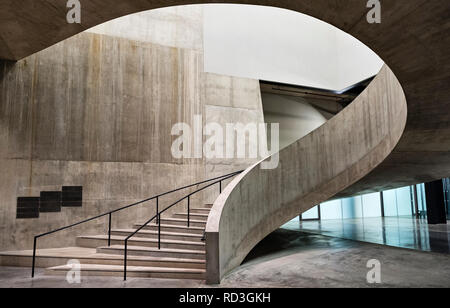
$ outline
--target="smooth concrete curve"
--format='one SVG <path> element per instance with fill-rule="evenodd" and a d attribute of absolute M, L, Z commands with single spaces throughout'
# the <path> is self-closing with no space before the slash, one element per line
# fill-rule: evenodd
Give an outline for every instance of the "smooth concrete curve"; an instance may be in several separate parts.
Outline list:
<path fill-rule="evenodd" d="M 256 244 L 287 221 L 318 204 L 331 198 L 365 176 L 378 165 L 390 154 L 400 138 L 406 123 L 407 109 L 406 100 L 401 86 L 390 69 L 386 65 L 370 84 L 348 107 L 316 130 L 280 151 L 278 168 L 267 170 L 261 169 L 261 162 L 249 168 L 237 178 L 233 180 L 215 202 L 209 216 L 206 229 L 207 265 L 207 283 L 219 283 L 224 275 L 241 264 L 245 257 Z"/>
<path fill-rule="evenodd" d="M 398 187 L 442 178 L 450 175 L 450 54 L 447 49 L 450 44 L 450 3 L 446 0 L 402 0 L 382 2 L 382 24 L 369 24 L 366 20 L 367 0 L 301 0 L 297 1 L 285 0 L 214 1 L 180 0 L 176 1 L 124 0 L 119 3 L 115 0 L 92 0 L 83 2 L 82 25 L 68 24 L 65 19 L 66 1 L 54 0 L 0 0 L 0 59 L 18 60 L 93 26 L 121 16 L 149 9 L 174 5 L 217 2 L 267 5 L 289 9 L 310 15 L 329 23 L 352 35 L 374 50 L 394 72 L 404 90 L 407 102 L 407 116 L 406 125 L 402 135 L 390 154 L 379 165 L 378 156 L 375 163 L 368 164 L 375 168 L 360 179 L 348 187 L 339 183 L 334 183 L 344 189 L 334 197 L 347 196 L 360 193 Z M 329 174 L 328 167 L 331 161 L 321 161 L 320 169 L 312 170 L 313 178 L 322 177 L 322 173 Z M 253 186 L 254 190 L 241 186 L 242 200 L 253 194 L 264 193 L 259 186 Z M 354 127 L 353 134 L 370 137 L 375 131 L 363 130 L 359 127 Z M 322 196 L 327 198 L 337 191 L 334 187 L 323 187 Z M 231 258 L 223 268 L 228 269 L 242 257 L 237 253 L 235 258 Z M 301 178 L 293 178 L 289 188 L 305 185 Z M 368 116 L 367 121 L 375 127 L 383 121 L 376 122 Z M 235 250 L 240 249 L 235 241 L 228 249 Z M 282 223 L 288 215 L 280 214 L 278 222 Z M 281 180 L 275 177 L 270 180 L 276 183 Z M 293 171 L 288 169 L 284 175 L 290 175 Z M 253 176 L 253 172 L 248 172 L 247 179 Z M 357 139 L 363 143 L 371 141 Z M 316 198 L 305 196 L 305 200 Z M 331 146 L 328 151 L 337 150 Z M 327 138 L 325 134 L 317 138 Z M 255 225 L 250 219 L 249 224 Z M 314 154 L 312 160 L 317 159 Z"/>

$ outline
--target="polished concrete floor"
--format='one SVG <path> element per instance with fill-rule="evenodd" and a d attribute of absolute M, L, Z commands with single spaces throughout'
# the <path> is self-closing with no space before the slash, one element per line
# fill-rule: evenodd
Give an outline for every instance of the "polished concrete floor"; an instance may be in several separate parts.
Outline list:
<path fill-rule="evenodd" d="M 430 251 L 450 254 L 450 224 L 432 225 L 428 225 L 426 220 L 421 220 L 410 217 L 390 217 L 380 218 L 335 219 L 337 220 L 305 221 L 301 222 L 297 219 L 291 221 L 282 227 L 291 230 L 297 230 L 336 237 L 392 246 L 425 251 Z"/>
<path fill-rule="evenodd" d="M 225 277 L 220 287 L 242 288 L 251 287 L 411 287 L 450 287 L 450 257 L 446 254 L 425 252 L 386 246 L 303 232 L 296 230 L 280 229 L 270 235 L 259 244 L 255 248 L 240 267 Z M 0 287 L 109 287 L 114 288 L 133 287 L 202 288 L 207 287 L 203 281 L 159 279 L 129 278 L 125 283 L 120 277 L 82 277 L 81 284 L 68 284 L 63 276 L 44 276 L 42 270 L 38 271 L 35 279 L 30 279 L 30 268 L 22 268 L 0 267 Z M 367 262 L 372 259 L 378 259 L 381 265 L 381 284 L 369 284 L 366 279 L 368 271 Z"/>

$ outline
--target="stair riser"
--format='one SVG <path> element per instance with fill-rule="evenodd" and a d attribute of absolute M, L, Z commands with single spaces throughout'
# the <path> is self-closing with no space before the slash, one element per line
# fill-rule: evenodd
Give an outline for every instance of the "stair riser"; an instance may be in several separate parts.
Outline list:
<path fill-rule="evenodd" d="M 32 256 L 0 256 L 0 266 L 17 267 L 32 267 Z M 62 264 L 66 264 L 70 259 L 66 258 L 54 257 L 36 257 L 35 266 L 38 268 L 43 268 L 47 267 L 58 266 Z M 30 273 L 31 275 L 31 268 Z"/>
<path fill-rule="evenodd" d="M 108 239 L 97 239 L 81 238 L 77 238 L 76 243 L 78 247 L 91 248 L 96 248 L 100 246 L 104 246 L 108 245 Z M 177 243 L 166 243 L 161 240 L 161 248 L 180 249 L 192 250 L 196 250 L 205 251 L 205 245 L 197 245 Z M 130 246 L 157 247 L 158 247 L 158 242 L 149 242 L 133 241 L 131 238 L 128 242 L 129 247 Z M 124 240 L 111 239 L 111 245 L 124 245 Z"/>
<path fill-rule="evenodd" d="M 203 208 L 199 208 L 197 209 L 192 209 L 189 211 L 193 214 L 208 214 L 210 213 L 210 209 L 205 209 L 207 208 L 201 209 Z"/>
<path fill-rule="evenodd" d="M 190 259 L 205 260 L 205 254 L 185 253 L 176 252 L 158 251 L 144 251 L 129 249 L 127 254 L 130 256 L 145 256 L 160 257 L 179 258 Z M 124 255 L 124 251 L 121 249 L 111 249 L 106 247 L 104 248 L 97 248 L 97 252 L 100 253 L 119 255 Z"/>
<path fill-rule="evenodd" d="M 201 243 L 201 236 L 186 236 L 161 234 L 161 239 L 164 240 L 173 240 L 184 241 L 197 242 Z M 134 237 L 151 239 L 155 239 L 159 238 L 157 234 L 151 234 L 139 233 L 138 231 L 138 233 L 134 235 Z M 132 233 L 128 232 L 117 231 L 113 231 L 112 230 L 111 235 L 122 236 L 128 236 Z"/>
<path fill-rule="evenodd" d="M 205 280 L 205 273 L 163 273 L 141 272 L 137 272 L 127 271 L 127 277 L 148 278 L 176 279 L 184 279 Z M 81 277 L 86 276 L 102 276 L 123 277 L 123 272 L 119 271 L 107 271 L 101 270 L 97 271 L 81 270 Z M 62 276 L 68 275 L 66 270 L 52 270 L 46 269 L 45 274 L 55 276 L 53 275 Z"/>
<path fill-rule="evenodd" d="M 180 221 L 167 220 L 163 218 L 161 220 L 162 224 L 170 225 L 185 226 L 187 227 L 187 217 L 186 220 Z M 205 228 L 206 224 L 206 221 L 202 222 L 196 222 L 190 221 L 190 226 L 196 227 L 200 227 Z"/>
<path fill-rule="evenodd" d="M 191 212 L 190 217 L 191 219 L 204 221 L 206 224 L 208 217 L 202 216 L 198 216 L 192 213 Z M 187 222 L 187 214 L 175 214 L 174 217 L 177 218 L 185 219 Z"/>
<path fill-rule="evenodd" d="M 175 226 L 163 226 L 162 228 L 161 226 L 161 231 L 173 232 L 180 233 L 188 233 L 192 234 L 203 235 L 204 231 L 203 230 L 199 230 L 186 228 L 182 228 Z M 148 225 L 144 227 L 143 230 L 147 230 L 158 231 L 158 226 L 154 225 Z M 141 226 L 139 225 L 135 225 L 134 228 L 138 228 Z"/>
<path fill-rule="evenodd" d="M 186 268 L 205 269 L 205 262 L 187 262 L 175 261 L 171 262 L 167 261 L 154 261 L 132 260 L 128 259 L 127 264 L 130 266 L 159 267 Z M 0 266 L 21 267 L 31 267 L 32 263 L 32 257 L 22 256 L 0 256 Z M 46 257 L 36 257 L 36 268 L 44 268 L 58 266 L 66 264 L 68 261 L 77 258 Z M 123 265 L 123 260 L 116 260 L 93 258 L 83 258 L 78 260 L 83 264 L 90 264 L 113 265 Z M 31 275 L 31 268 L 30 273 Z"/>

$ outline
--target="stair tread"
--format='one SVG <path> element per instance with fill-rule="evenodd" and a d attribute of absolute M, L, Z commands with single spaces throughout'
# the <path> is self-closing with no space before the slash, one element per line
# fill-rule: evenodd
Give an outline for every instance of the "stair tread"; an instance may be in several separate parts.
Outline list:
<path fill-rule="evenodd" d="M 207 271 L 203 269 L 182 268 L 162 267 L 131 266 L 127 266 L 127 272 L 147 272 L 170 273 L 204 273 Z M 124 268 L 122 265 L 114 265 L 92 264 L 81 264 L 81 270 L 96 271 L 102 271 L 123 272 Z M 65 265 L 56 266 L 47 268 L 49 270 L 71 270 L 73 266 Z"/>
<path fill-rule="evenodd" d="M 199 227 L 193 226 L 188 227 L 185 225 L 171 225 L 163 224 L 162 222 L 161 227 L 172 228 L 193 229 L 191 230 L 202 230 L 203 232 L 204 228 L 203 227 Z M 155 223 L 150 223 L 146 226 L 159 226 Z M 137 226 L 141 226 L 144 224 L 134 224 Z"/>
<path fill-rule="evenodd" d="M 179 240 L 175 240 L 161 239 L 162 244 L 163 243 L 182 244 L 189 245 L 202 246 L 206 245 L 202 242 L 195 242 Z M 157 243 L 159 241 L 156 239 L 152 239 L 136 237 L 133 237 L 129 239 L 129 241 L 140 242 L 153 242 Z M 109 236 L 105 235 L 89 235 L 85 236 L 78 236 L 78 238 L 91 239 L 98 239 L 107 240 Z M 111 235 L 111 240 L 125 240 L 126 237 L 124 236 Z"/>
<path fill-rule="evenodd" d="M 38 249 L 36 252 L 36 258 L 43 258 L 41 257 L 50 258 L 73 259 L 78 259 L 81 261 L 85 259 L 114 260 L 123 260 L 123 255 L 116 255 L 100 253 L 97 253 L 95 248 L 67 247 L 63 248 Z M 126 259 L 136 261 L 155 261 L 176 262 L 199 263 L 205 263 L 204 260 L 186 258 L 168 257 L 142 256 L 135 256 L 129 255 Z M 0 256 L 26 257 L 32 257 L 33 251 L 31 250 L 25 250 L 23 251 L 17 251 L 1 252 Z"/>
<path fill-rule="evenodd" d="M 191 211 L 190 215 L 193 216 L 207 217 L 206 218 L 210 215 L 209 214 L 197 213 L 192 213 Z M 179 215 L 188 215 L 188 213 L 186 212 L 182 212 L 178 213 L 175 214 Z"/>
<path fill-rule="evenodd" d="M 198 234 L 187 233 L 175 232 L 161 231 L 161 235 L 181 236 L 197 238 L 202 238 L 202 235 Z M 157 235 L 158 233 L 157 231 L 142 229 L 136 234 L 142 233 L 140 234 L 147 234 L 151 235 L 153 234 Z M 113 229 L 110 231 L 115 232 L 127 232 L 132 233 L 136 231 L 138 229 Z"/>
<path fill-rule="evenodd" d="M 157 252 L 168 252 L 179 253 L 200 254 L 205 255 L 206 253 L 205 251 L 197 250 L 178 249 L 170 248 L 163 248 L 159 249 L 155 247 L 135 246 L 128 246 L 128 250 L 140 251 Z M 100 249 L 107 249 L 124 250 L 124 245 L 112 245 L 110 246 L 105 246 L 97 247 Z"/>
<path fill-rule="evenodd" d="M 162 221 L 171 221 L 186 222 L 187 224 L 187 219 L 183 218 L 179 218 L 169 217 L 167 218 L 161 218 Z M 206 223 L 205 221 L 201 220 L 190 219 L 190 222 L 197 223 Z"/>

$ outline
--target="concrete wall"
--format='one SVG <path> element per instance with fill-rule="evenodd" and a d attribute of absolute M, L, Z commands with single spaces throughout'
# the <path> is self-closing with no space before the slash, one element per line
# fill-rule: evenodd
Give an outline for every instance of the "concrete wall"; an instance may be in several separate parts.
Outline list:
<path fill-rule="evenodd" d="M 204 17 L 205 11 L 209 9 L 207 5 L 187 5 L 151 10 L 119 18 L 92 28 L 86 31 L 93 33 L 110 35 L 162 45 L 196 50 L 204 55 L 204 29 L 209 26 Z M 257 123 L 264 122 L 259 86 L 256 80 L 252 79 L 227 76 L 209 72 L 202 74 L 204 108 L 202 112 L 203 118 L 203 124 L 214 122 L 224 127 L 226 123 L 235 122 L 248 123 L 252 122 Z M 255 159 L 205 159 L 206 169 L 206 177 L 222 175 L 230 170 L 238 170 L 246 167 L 254 163 Z M 216 195 L 207 197 L 207 202 L 214 202 Z M 204 67 L 203 61 L 200 65 Z"/>
<path fill-rule="evenodd" d="M 308 134 L 326 122 L 327 120 L 322 114 L 301 97 L 292 97 L 269 93 L 262 93 L 262 98 L 265 122 L 270 123 L 279 123 L 279 145 L 280 149 L 284 148 Z"/>
<path fill-rule="evenodd" d="M 119 31 L 117 36 L 109 36 L 115 32 L 106 25 L 102 28 L 105 34 L 83 33 L 16 63 L 0 62 L 0 193 L 0 250 L 31 248 L 33 236 L 151 196 L 169 190 L 246 167 L 253 161 L 209 161 L 203 158 L 193 159 L 174 159 L 171 154 L 171 145 L 176 136 L 171 136 L 171 128 L 175 123 L 184 122 L 192 125 L 194 115 L 199 114 L 206 120 L 215 120 L 218 113 L 234 121 L 263 121 L 258 81 L 203 73 L 203 56 L 200 24 L 191 28 L 191 37 L 198 37 L 188 45 L 176 35 L 156 43 L 145 39 L 138 41 L 127 38 L 127 34 Z M 60 190 L 62 185 L 82 185 L 84 189 L 83 208 L 64 209 L 59 213 L 41 213 L 40 219 L 16 219 L 16 197 L 21 196 L 36 196 L 43 190 Z M 93 234 L 106 231 L 108 220 L 104 218 L 51 236 L 39 241 L 39 247 L 57 247 L 74 245 L 74 235 Z M 154 214 L 154 201 L 113 216 L 113 227 L 128 227 Z M 160 28 L 181 29 L 190 21 L 178 18 Z M 218 191 L 198 196 L 196 202 L 213 201 Z M 150 24 L 151 15 L 144 15 L 144 19 L 129 19 L 129 23 L 138 25 L 145 20 Z M 182 194 L 178 194 L 161 201 L 160 205 L 166 205 Z"/>
<path fill-rule="evenodd" d="M 203 51 L 204 9 L 203 5 L 191 5 L 189 6 L 180 6 L 151 10 L 125 16 L 99 25 L 87 30 L 88 32 L 125 38 L 138 41 L 152 43 L 169 47 L 192 49 Z"/>

